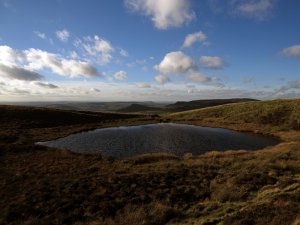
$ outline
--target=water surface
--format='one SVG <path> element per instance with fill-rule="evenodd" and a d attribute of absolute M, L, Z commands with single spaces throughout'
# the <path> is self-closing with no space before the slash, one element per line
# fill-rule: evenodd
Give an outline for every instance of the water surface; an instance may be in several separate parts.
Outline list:
<path fill-rule="evenodd" d="M 180 156 L 186 153 L 191 153 L 197 155 L 208 151 L 215 150 L 219 151 L 244 149 L 245 150 L 254 150 L 261 149 L 267 146 L 274 145 L 279 142 L 273 138 L 246 133 L 243 133 L 221 128 L 212 128 L 181 124 L 167 123 L 134 126 L 106 128 L 70 135 L 66 137 L 51 141 L 40 143 L 47 146 L 65 149 L 81 153 L 100 153 L 106 156 L 111 156 L 115 158 L 124 158 L 140 154 L 151 153 L 173 153 Z"/>

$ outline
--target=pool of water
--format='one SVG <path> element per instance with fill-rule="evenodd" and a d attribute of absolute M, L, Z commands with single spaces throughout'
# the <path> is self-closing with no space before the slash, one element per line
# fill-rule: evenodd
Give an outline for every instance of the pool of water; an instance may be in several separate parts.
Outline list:
<path fill-rule="evenodd" d="M 246 133 L 243 133 L 221 128 L 213 128 L 190 125 L 169 123 L 154 124 L 135 126 L 104 128 L 86 132 L 71 135 L 66 137 L 51 141 L 38 143 L 46 146 L 64 149 L 68 149 L 75 152 L 84 153 L 99 153 L 105 156 L 111 156 L 115 158 L 125 158 L 140 154 L 151 153 L 172 153 L 181 156 L 188 152 L 196 155 L 213 150 L 221 151 L 228 150 L 257 150 L 269 146 L 277 144 L 278 140 L 268 137 Z"/>

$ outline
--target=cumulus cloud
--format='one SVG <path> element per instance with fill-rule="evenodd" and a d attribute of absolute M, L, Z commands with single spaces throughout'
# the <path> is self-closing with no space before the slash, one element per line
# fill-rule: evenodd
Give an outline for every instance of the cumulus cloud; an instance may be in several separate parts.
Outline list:
<path fill-rule="evenodd" d="M 126 50 L 122 49 L 120 51 L 120 55 L 124 57 L 127 57 L 128 56 L 128 52 Z"/>
<path fill-rule="evenodd" d="M 91 88 L 91 91 L 94 92 L 98 93 L 102 91 L 101 90 L 97 88 Z"/>
<path fill-rule="evenodd" d="M 159 63 L 161 64 L 156 65 L 156 69 L 162 74 L 182 74 L 187 72 L 192 69 L 196 68 L 195 64 L 192 58 L 189 56 L 180 51 L 175 51 L 177 52 L 171 52 L 165 55 L 164 59 Z"/>
<path fill-rule="evenodd" d="M 106 91 L 110 91 L 108 95 L 111 93 L 116 93 L 116 90 L 110 90 L 111 85 L 107 84 L 103 82 L 93 81 L 89 81 L 83 82 L 78 80 L 76 81 L 57 81 L 55 85 L 53 84 L 42 82 L 32 82 L 17 80 L 12 80 L 4 79 L 8 81 L 7 82 L 6 86 L 1 87 L 1 92 L 5 95 L 0 96 L 0 100 L 5 100 L 20 101 L 21 99 L 25 101 L 38 100 L 36 101 L 55 100 L 79 100 L 77 99 L 86 100 L 90 100 L 92 99 L 97 100 L 101 91 L 98 87 L 100 86 L 106 88 Z M 59 87 L 56 85 L 59 84 Z M 1 75 L 0 80 L 1 82 Z"/>
<path fill-rule="evenodd" d="M 201 31 L 198 32 L 190 34 L 187 35 L 184 41 L 183 46 L 185 48 L 192 46 L 195 42 L 203 42 L 207 40 L 207 36 Z"/>
<path fill-rule="evenodd" d="M 72 78 L 81 76 L 86 77 L 96 77 L 101 75 L 90 63 L 83 61 L 63 58 L 58 55 L 37 49 L 32 48 L 24 51 L 28 64 L 24 67 L 34 70 L 50 69 L 53 72 L 59 75 L 63 76 L 67 76 Z"/>
<path fill-rule="evenodd" d="M 53 84 L 49 83 L 35 82 L 36 85 L 44 88 L 54 89 L 59 88 L 58 86 Z"/>
<path fill-rule="evenodd" d="M 195 63 L 191 57 L 187 55 L 180 51 L 176 51 L 178 52 L 171 52 L 165 55 L 165 56 L 161 62 L 157 65 L 154 67 L 159 71 L 159 75 L 156 76 L 155 79 L 158 84 L 164 84 L 168 82 L 170 82 L 169 76 L 176 75 L 182 76 L 183 78 L 191 81 L 198 82 L 216 84 L 217 86 L 221 86 L 221 84 L 217 78 L 213 77 L 206 76 L 199 72 L 197 67 Z M 209 65 L 207 65 L 212 67 L 210 68 L 215 68 L 221 65 Z"/>
<path fill-rule="evenodd" d="M 255 19 L 260 21 L 265 20 L 269 18 L 271 14 L 275 4 L 275 0 L 235 0 L 230 3 L 232 4 L 234 8 L 234 12 L 238 15 L 246 17 Z"/>
<path fill-rule="evenodd" d="M 136 87 L 141 88 L 151 88 L 151 85 L 147 83 L 138 83 L 137 82 Z"/>
<path fill-rule="evenodd" d="M 203 67 L 210 69 L 221 69 L 225 67 L 226 66 L 226 62 L 221 58 L 216 56 L 203 56 L 201 57 L 200 58 L 200 62 Z"/>
<path fill-rule="evenodd" d="M 117 80 L 122 81 L 126 80 L 128 77 L 126 72 L 121 70 L 122 71 L 119 71 L 114 74 L 114 78 Z"/>
<path fill-rule="evenodd" d="M 0 76 L 2 76 L 10 79 L 14 79 L 26 81 L 32 81 L 39 80 L 43 78 L 43 76 L 36 72 L 14 66 L 13 65 L 9 66 L 2 64 L 0 64 Z"/>
<path fill-rule="evenodd" d="M 161 29 L 166 29 L 170 27 L 178 27 L 184 24 L 189 22 L 195 18 L 195 13 L 191 10 L 190 5 L 190 0 L 125 0 L 125 5 L 130 9 L 135 12 L 139 12 L 151 18 L 156 28 Z"/>
<path fill-rule="evenodd" d="M 200 73 L 201 72 L 193 71 L 195 72 L 191 72 L 188 76 L 188 79 L 195 82 L 210 82 L 214 79 L 213 78 L 206 76 L 205 75 Z"/>
<path fill-rule="evenodd" d="M 56 35 L 59 40 L 65 42 L 67 42 L 69 37 L 70 37 L 70 34 L 68 30 L 64 29 L 62 30 L 60 30 L 56 31 Z"/>
<path fill-rule="evenodd" d="M 34 34 L 38 37 L 42 39 L 46 39 L 46 34 L 39 31 L 34 31 Z"/>
<path fill-rule="evenodd" d="M 38 49 L 31 48 L 26 50 L 22 51 L 15 50 L 7 46 L 0 46 L 0 63 L 11 66 L 18 66 L 30 71 L 37 71 L 45 69 L 48 69 L 54 73 L 63 76 L 72 77 L 81 77 L 79 76 L 88 77 L 94 77 L 101 76 L 97 69 L 87 62 L 83 61 L 70 59 L 66 59 L 56 54 L 51 53 Z"/>
<path fill-rule="evenodd" d="M 282 50 L 281 52 L 284 56 L 291 57 L 300 57 L 300 45 L 295 45 L 291 46 Z"/>
<path fill-rule="evenodd" d="M 154 78 L 157 83 L 162 85 L 163 84 L 170 82 L 170 80 L 168 76 L 164 75 L 156 75 L 158 76 L 154 76 L 156 77 Z"/>
<path fill-rule="evenodd" d="M 84 38 L 82 39 L 84 40 L 78 39 L 74 42 L 75 46 L 83 50 L 86 55 L 92 57 L 94 57 L 96 61 L 100 64 L 105 64 L 109 63 L 112 59 L 113 58 L 112 54 L 114 51 L 114 49 L 110 42 L 99 37 L 99 36 L 96 35 L 93 37 L 88 36 Z"/>
<path fill-rule="evenodd" d="M 0 45 L 0 63 L 7 65 L 14 65 L 15 63 L 19 63 L 23 61 L 24 61 L 24 54 L 21 52 L 15 50 L 8 46 L 4 45 Z"/>
<path fill-rule="evenodd" d="M 207 76 L 203 74 L 198 71 L 191 71 L 187 76 L 187 80 L 189 80 L 197 83 L 201 83 L 207 85 L 219 87 L 223 87 L 225 86 L 221 80 L 217 77 L 213 77 Z"/>

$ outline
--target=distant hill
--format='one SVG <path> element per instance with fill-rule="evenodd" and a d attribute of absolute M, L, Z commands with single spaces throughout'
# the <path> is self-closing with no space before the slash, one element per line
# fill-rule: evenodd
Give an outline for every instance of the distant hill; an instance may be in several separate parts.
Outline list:
<path fill-rule="evenodd" d="M 179 101 L 173 104 L 167 105 L 165 108 L 166 111 L 171 111 L 176 112 L 195 109 L 199 109 L 207 107 L 222 105 L 232 103 L 237 103 L 253 101 L 259 101 L 255 99 L 245 98 L 235 98 L 233 99 L 219 99 L 201 100 L 197 100 L 185 102 L 183 101 Z"/>
<path fill-rule="evenodd" d="M 150 101 L 136 102 L 131 101 L 125 102 L 126 101 L 100 102 L 82 102 L 60 101 L 55 101 L 53 102 L 0 102 L 0 104 L 6 105 L 27 106 L 34 106 L 50 108 L 54 109 L 69 110 L 84 111 L 105 112 L 115 112 L 119 110 L 130 106 L 133 104 L 139 104 L 145 106 L 158 108 L 163 107 L 171 103 L 154 102 Z"/>
<path fill-rule="evenodd" d="M 85 111 L 72 111 L 68 110 L 52 109 L 40 107 L 16 106 L 5 106 L 0 105 L 0 122 L 2 129 L 7 128 L 11 129 L 14 128 L 30 128 L 49 127 L 66 126 L 70 125 L 79 124 L 100 123 L 107 120 L 118 120 L 134 118 L 139 118 L 139 115 L 128 114 L 114 113 L 105 113 Z"/>
<path fill-rule="evenodd" d="M 157 111 L 161 111 L 162 109 L 157 107 L 145 106 L 146 105 L 136 104 L 132 104 L 128 106 L 118 110 L 116 111 L 121 112 L 142 112 Z"/>

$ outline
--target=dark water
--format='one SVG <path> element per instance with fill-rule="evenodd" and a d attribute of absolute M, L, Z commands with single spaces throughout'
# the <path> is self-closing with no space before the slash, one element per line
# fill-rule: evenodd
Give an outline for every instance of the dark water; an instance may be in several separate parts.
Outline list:
<path fill-rule="evenodd" d="M 190 153 L 196 155 L 213 150 L 221 151 L 242 149 L 247 150 L 255 150 L 263 148 L 267 146 L 274 145 L 279 142 L 273 138 L 237 132 L 231 130 L 218 128 L 212 128 L 188 125 L 169 123 L 156 124 L 136 126 L 122 127 L 106 128 L 72 135 L 52 141 L 40 143 L 47 146 L 71 150 L 75 152 L 86 153 L 100 153 L 106 156 L 111 156 L 115 158 L 124 158 L 139 154 L 150 153 L 173 153 L 180 156 L 186 153 Z"/>

